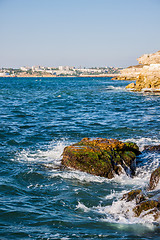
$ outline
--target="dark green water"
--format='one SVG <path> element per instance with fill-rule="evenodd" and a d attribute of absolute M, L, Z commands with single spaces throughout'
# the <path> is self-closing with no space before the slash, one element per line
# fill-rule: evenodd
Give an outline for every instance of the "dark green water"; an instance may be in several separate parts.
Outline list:
<path fill-rule="evenodd" d="M 125 175 L 109 180 L 73 170 L 63 170 L 59 168 L 61 157 L 64 147 L 80 140 L 84 137 L 97 137 L 116 138 L 120 140 L 130 140 L 136 142 L 142 151 L 145 144 L 160 144 L 160 95 L 129 92 L 124 89 L 129 82 L 122 81 L 113 81 L 109 78 L 56 78 L 50 79 L 30 78 L 26 79 L 20 78 L 0 78 L 0 239 L 60 239 L 64 240 L 71 239 L 160 239 L 160 228 L 154 222 L 152 218 L 136 219 L 130 213 L 126 216 L 125 209 L 133 207 L 121 203 L 120 199 L 124 193 L 131 189 L 144 186 L 148 183 L 151 172 L 159 165 L 160 158 L 159 154 L 142 154 L 141 159 L 142 164 L 138 166 L 137 175 L 132 179 Z"/>

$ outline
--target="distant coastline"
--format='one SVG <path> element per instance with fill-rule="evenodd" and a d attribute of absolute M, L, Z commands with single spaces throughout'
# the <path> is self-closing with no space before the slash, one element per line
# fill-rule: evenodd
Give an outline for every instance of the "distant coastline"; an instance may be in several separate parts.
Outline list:
<path fill-rule="evenodd" d="M 119 76 L 119 74 L 107 74 L 91 75 L 82 75 L 76 76 L 70 75 L 58 76 L 49 74 L 51 75 L 31 75 L 27 74 L 29 75 L 23 74 L 25 75 L 0 75 L 0 78 L 83 78 L 88 77 L 86 78 L 91 77 L 89 78 L 94 77 L 96 78 L 101 77 L 109 77 L 114 78 L 115 76 L 115 78 Z"/>
<path fill-rule="evenodd" d="M 29 77 L 46 77 L 50 78 L 61 77 L 114 77 L 119 76 L 116 74 L 119 74 L 122 68 L 112 67 L 97 67 L 85 68 L 79 67 L 79 68 L 67 66 L 51 67 L 35 66 L 29 67 L 23 66 L 25 67 L 15 68 L 1 68 L 0 71 L 0 77 L 21 77 L 25 78 Z"/>

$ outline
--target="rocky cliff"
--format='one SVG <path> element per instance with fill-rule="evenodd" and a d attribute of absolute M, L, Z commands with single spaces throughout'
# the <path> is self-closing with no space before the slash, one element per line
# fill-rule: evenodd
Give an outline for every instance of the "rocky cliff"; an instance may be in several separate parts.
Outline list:
<path fill-rule="evenodd" d="M 151 64 L 151 65 L 143 67 L 136 81 L 136 83 L 134 87 L 136 90 L 141 91 L 141 90 L 148 91 L 152 90 L 155 91 L 160 91 L 160 64 Z"/>
<path fill-rule="evenodd" d="M 152 54 L 145 54 L 138 58 L 137 60 L 139 63 L 140 64 L 149 64 L 147 65 L 154 64 L 160 64 L 160 51 L 157 52 Z"/>
<path fill-rule="evenodd" d="M 121 73 L 112 79 L 114 80 L 136 80 L 138 77 L 144 65 L 138 64 L 140 65 L 131 66 L 125 69 L 123 69 L 119 72 Z"/>
<path fill-rule="evenodd" d="M 145 54 L 139 58 L 137 59 L 139 63 L 140 64 L 136 66 L 132 66 L 122 70 L 121 73 L 116 79 L 121 80 L 136 80 L 136 83 L 132 83 L 127 86 L 126 88 L 131 89 L 137 91 L 142 91 L 140 90 L 149 91 L 160 91 L 160 51 L 157 52 L 152 54 Z"/>
<path fill-rule="evenodd" d="M 117 80 L 133 80 L 137 79 L 144 65 L 134 65 L 136 66 L 131 66 L 125 69 L 123 69 L 121 70 L 119 75 L 118 75 L 114 78 L 112 79 Z"/>

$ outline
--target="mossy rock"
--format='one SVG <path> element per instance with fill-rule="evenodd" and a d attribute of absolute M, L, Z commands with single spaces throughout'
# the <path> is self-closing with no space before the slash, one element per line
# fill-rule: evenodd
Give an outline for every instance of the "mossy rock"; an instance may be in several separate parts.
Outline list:
<path fill-rule="evenodd" d="M 154 190 L 158 184 L 160 180 L 160 167 L 159 167 L 154 171 L 152 172 L 149 184 L 149 190 Z"/>
<path fill-rule="evenodd" d="M 128 142 L 124 143 L 115 139 L 95 138 L 97 139 L 84 138 L 79 142 L 65 148 L 63 154 L 62 165 L 96 175 L 108 178 L 113 178 L 115 174 L 122 174 L 122 168 L 126 170 L 126 169 L 130 169 L 131 174 L 134 174 L 135 167 L 134 165 L 134 161 L 136 157 L 140 152 L 138 146 L 134 143 Z"/>
<path fill-rule="evenodd" d="M 147 211 L 146 215 L 147 214 L 150 214 L 154 211 L 158 212 L 160 209 L 160 203 L 158 201 L 154 200 L 146 200 L 148 201 L 144 201 L 137 205 L 133 210 L 135 214 L 136 217 L 139 217 L 144 210 L 144 212 Z M 152 211 L 149 211 L 150 210 Z"/>

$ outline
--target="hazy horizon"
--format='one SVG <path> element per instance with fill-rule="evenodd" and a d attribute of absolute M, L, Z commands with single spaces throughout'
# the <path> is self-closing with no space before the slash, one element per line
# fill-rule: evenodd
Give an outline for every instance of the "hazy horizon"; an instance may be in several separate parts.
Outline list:
<path fill-rule="evenodd" d="M 39 65 L 43 66 L 56 67 L 61 65 L 65 66 L 86 67 L 99 67 L 103 66 L 125 67 L 138 64 L 137 58 L 146 53 L 152 53 L 159 50 L 160 36 L 159 26 L 160 20 L 160 2 L 157 0 L 136 0 L 132 1 L 122 0 L 82 0 L 78 1 L 70 0 L 67 1 L 63 0 L 22 0 L 0 0 L 0 6 L 1 12 L 0 19 L 1 25 L 0 50 L 1 54 L 0 61 L 0 68 L 4 67 L 9 67 L 18 68 L 22 66 L 32 66 Z"/>

